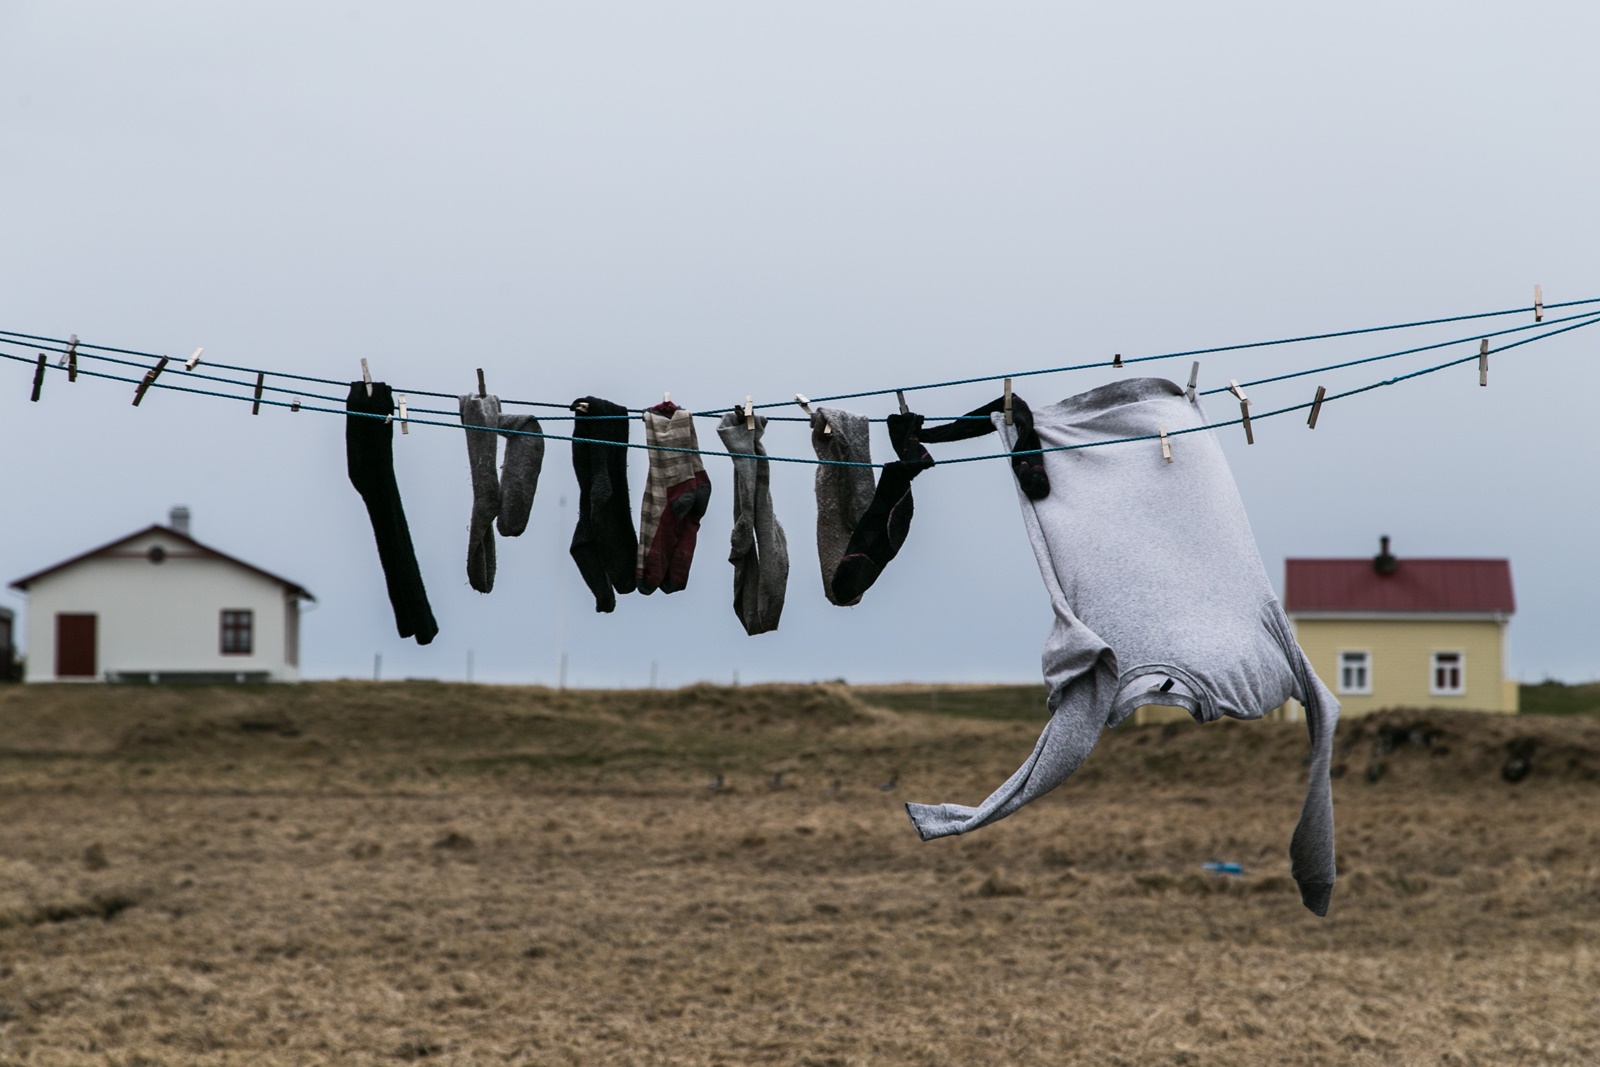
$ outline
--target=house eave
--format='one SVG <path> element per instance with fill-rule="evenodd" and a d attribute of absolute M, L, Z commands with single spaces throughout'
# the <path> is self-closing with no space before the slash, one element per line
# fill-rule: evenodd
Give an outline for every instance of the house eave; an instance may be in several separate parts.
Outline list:
<path fill-rule="evenodd" d="M 287 594 L 315 603 L 315 597 L 302 586 L 197 541 L 188 535 L 166 526 L 155 524 L 146 528 L 82 553 L 44 569 L 10 582 L 8 587 L 26 595 L 33 583 L 92 558 L 109 556 L 123 544 L 154 533 L 165 534 L 189 545 L 203 556 L 232 564 L 282 586 Z"/>

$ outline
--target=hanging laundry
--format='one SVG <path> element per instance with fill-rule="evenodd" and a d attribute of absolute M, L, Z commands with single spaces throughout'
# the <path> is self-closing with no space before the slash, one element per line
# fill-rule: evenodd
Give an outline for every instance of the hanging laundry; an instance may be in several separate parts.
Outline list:
<path fill-rule="evenodd" d="M 924 416 L 914 413 L 888 415 L 887 425 L 891 443 L 898 458 L 884 465 L 873 499 L 852 532 L 847 548 L 833 575 L 830 599 L 837 604 L 856 604 L 874 583 L 887 565 L 897 554 L 907 537 L 914 512 L 911 484 L 918 474 L 934 465 L 934 460 L 918 438 Z"/>
<path fill-rule="evenodd" d="M 530 415 L 507 415 L 501 411 L 499 400 L 495 395 L 466 395 L 458 397 L 462 425 L 469 427 L 494 427 L 501 431 L 519 431 L 508 436 L 502 469 L 497 475 L 496 464 L 500 433 L 470 428 L 465 432 L 474 499 L 469 530 L 467 573 L 471 587 L 486 594 L 493 589 L 496 566 L 494 529 L 497 525 L 502 536 L 519 536 L 526 528 L 544 455 L 544 439 L 525 434 L 541 432 L 537 419 Z"/>
<path fill-rule="evenodd" d="M 500 481 L 501 502 L 496 527 L 502 537 L 518 537 L 525 531 L 529 521 L 545 452 L 545 440 L 535 435 L 544 432 L 539 420 L 531 414 L 512 414 L 501 412 L 499 425 L 506 442 Z"/>
<path fill-rule="evenodd" d="M 415 556 L 393 469 L 393 426 L 388 420 L 395 410 L 390 386 L 382 382 L 372 382 L 370 397 L 366 381 L 352 381 L 345 408 L 358 416 L 347 415 L 346 438 L 348 476 L 366 504 L 400 637 L 414 637 L 419 645 L 428 645 L 438 632 Z M 358 417 L 362 415 L 377 415 L 383 418 Z"/>
<path fill-rule="evenodd" d="M 469 428 L 465 432 L 473 492 L 473 500 L 468 539 L 467 571 L 470 587 L 481 593 L 489 593 L 493 587 L 496 565 L 493 525 L 500 511 L 500 488 L 496 470 L 497 448 L 496 434 Z M 498 426 L 500 407 L 497 397 L 464 396 L 459 397 L 460 418 L 464 426 Z"/>
<path fill-rule="evenodd" d="M 958 419 L 936 427 L 923 427 L 923 416 L 907 412 L 890 415 L 885 422 L 898 459 L 885 465 L 870 506 L 859 522 L 833 578 L 831 599 L 836 603 L 857 603 L 898 553 L 908 534 L 914 511 L 911 481 L 935 462 L 923 445 L 969 439 L 995 432 L 996 423 L 987 416 L 1005 410 L 1003 397 Z M 1012 411 L 1016 437 L 1012 465 L 1022 491 L 1032 500 L 1047 496 L 1050 489 L 1029 407 L 1020 396 L 1012 395 Z"/>
<path fill-rule="evenodd" d="M 770 462 L 763 457 L 767 454 L 761 441 L 768 421 L 765 416 L 754 416 L 754 429 L 748 427 L 745 417 L 737 411 L 724 415 L 717 432 L 733 457 L 734 524 L 731 541 L 730 562 L 735 566 L 733 607 L 747 634 L 752 636 L 777 629 L 785 599 L 789 560 L 785 533 L 773 510 L 770 488 Z"/>
<path fill-rule="evenodd" d="M 1011 462 L 1020 490 L 1030 499 L 1039 500 L 1049 495 L 1050 486 L 1042 455 L 1037 453 L 1041 446 L 1030 407 L 1021 397 L 1012 393 L 1012 410 L 1014 438 Z M 944 443 L 973 438 L 995 432 L 997 427 L 1003 424 L 1004 397 L 969 412 L 963 417 L 940 426 L 923 428 L 919 436 L 923 444 Z M 995 415 L 1003 415 L 1001 420 L 991 419 Z"/>
<path fill-rule="evenodd" d="M 639 591 L 647 595 L 659 589 L 666 594 L 686 588 L 699 526 L 709 504 L 711 486 L 698 451 L 699 447 L 691 413 L 668 400 L 643 412 L 646 442 L 651 446 L 647 484 L 641 507 L 636 576 Z M 684 449 L 696 451 L 669 451 L 664 449 Z"/>
<path fill-rule="evenodd" d="M 835 598 L 832 580 L 840 562 L 848 550 L 850 540 L 861 518 L 870 506 L 874 495 L 870 452 L 869 421 L 864 415 L 819 406 L 812 417 L 812 445 L 818 460 L 858 463 L 863 466 L 819 465 L 815 476 L 817 507 L 817 546 L 825 595 L 833 603 L 843 606 L 854 604 L 855 600 L 842 601 Z"/>
<path fill-rule="evenodd" d="M 596 600 L 596 612 L 609 613 L 616 607 L 615 593 L 632 593 L 635 588 L 635 557 L 638 545 L 628 499 L 627 471 L 628 409 L 600 398 L 588 397 L 573 402 L 572 409 L 581 413 L 575 422 L 574 436 L 587 439 L 572 442 L 572 460 L 579 487 L 578 519 L 569 551 Z"/>
<path fill-rule="evenodd" d="M 1182 707 L 1201 723 L 1222 718 L 1257 719 L 1292 696 L 1305 706 L 1312 754 L 1306 799 L 1290 845 L 1292 872 L 1307 908 L 1325 915 L 1336 875 L 1329 770 L 1338 703 L 1312 671 L 1265 574 L 1236 485 L 1212 431 L 1187 433 L 1178 463 L 1166 463 L 1159 449 L 1137 443 L 1051 452 L 1042 457 L 1055 493 L 1037 501 L 1019 492 L 1023 517 L 1056 617 L 1042 656 L 1051 717 L 1026 763 L 979 806 L 907 804 L 908 814 L 923 840 L 971 831 L 1012 813 L 1065 781 L 1088 756 L 1104 727 L 1118 725 L 1142 704 Z M 1175 384 L 1161 379 L 1134 379 L 1098 388 L 1032 413 L 1043 447 L 1055 448 L 1203 426 L 1203 413 Z M 999 425 L 1003 438 L 1014 444 L 1017 428 Z"/>

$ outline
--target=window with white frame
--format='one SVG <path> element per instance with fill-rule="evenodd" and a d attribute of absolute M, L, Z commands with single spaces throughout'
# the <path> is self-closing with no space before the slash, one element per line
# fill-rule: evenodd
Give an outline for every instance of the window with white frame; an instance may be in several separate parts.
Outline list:
<path fill-rule="evenodd" d="M 1459 651 L 1434 651 L 1431 657 L 1430 694 L 1435 696 L 1450 695 L 1461 695 L 1465 692 L 1464 679 L 1464 654 Z"/>
<path fill-rule="evenodd" d="M 1371 656 L 1368 650 L 1348 650 L 1339 652 L 1338 693 L 1348 695 L 1370 695 L 1372 691 L 1371 684 Z"/>

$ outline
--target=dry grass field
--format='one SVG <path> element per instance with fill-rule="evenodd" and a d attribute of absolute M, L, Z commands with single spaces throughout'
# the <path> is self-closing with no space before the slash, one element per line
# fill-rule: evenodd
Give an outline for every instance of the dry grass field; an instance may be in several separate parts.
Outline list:
<path fill-rule="evenodd" d="M 1341 727 L 1335 792 L 1342 874 L 1328 919 L 1305 912 L 1287 875 L 1286 847 L 1303 792 L 1304 729 L 1283 723 L 1125 727 L 1108 734 L 1077 780 L 1010 819 L 965 838 L 920 843 L 901 810 L 903 800 L 977 802 L 1027 755 L 1039 727 L 1026 690 L 932 694 L 828 685 L 610 693 L 427 684 L 328 683 L 266 689 L 0 688 L 0 1064 L 779 1064 L 824 1065 L 1598 1064 L 1600 1053 L 1600 718 L 1394 712 Z M 1204 873 L 1208 859 L 1241 863 L 1239 878 Z"/>

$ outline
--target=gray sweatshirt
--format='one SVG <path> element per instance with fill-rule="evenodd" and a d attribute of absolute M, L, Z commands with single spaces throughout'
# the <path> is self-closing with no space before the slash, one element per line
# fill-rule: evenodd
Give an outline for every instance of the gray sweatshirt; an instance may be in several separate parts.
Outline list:
<path fill-rule="evenodd" d="M 1051 716 L 1027 762 L 978 807 L 907 804 L 910 819 L 924 840 L 967 832 L 1006 816 L 1065 781 L 1090 753 L 1104 727 L 1118 725 L 1142 704 L 1183 707 L 1200 723 L 1220 718 L 1258 719 L 1293 696 L 1305 706 L 1312 750 L 1307 796 L 1291 844 L 1292 872 L 1307 908 L 1325 915 L 1336 873 L 1329 768 L 1338 703 L 1312 670 L 1267 579 L 1236 485 L 1213 432 L 1171 433 L 1205 424 L 1203 411 L 1169 380 L 1146 378 L 1121 381 L 1034 411 L 1034 424 L 1045 448 L 1168 432 L 1174 462 L 1165 462 L 1157 439 L 1043 454 L 1052 492 L 1036 502 L 1019 493 L 1024 522 L 1056 616 L 1042 658 Z M 1015 434 L 993 415 L 1009 447 Z"/>

